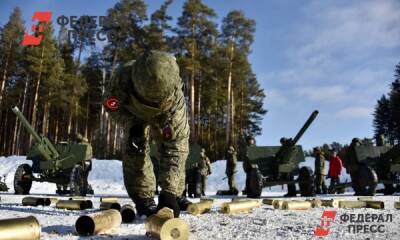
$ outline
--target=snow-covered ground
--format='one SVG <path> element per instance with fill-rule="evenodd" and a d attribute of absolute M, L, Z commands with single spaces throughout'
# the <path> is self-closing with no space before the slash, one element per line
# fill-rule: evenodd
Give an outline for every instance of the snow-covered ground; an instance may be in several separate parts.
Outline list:
<path fill-rule="evenodd" d="M 213 195 L 217 189 L 227 189 L 227 180 L 222 180 L 225 176 L 225 161 L 218 161 L 212 164 L 212 174 L 208 179 L 208 193 L 216 200 L 212 212 L 199 216 L 192 216 L 186 213 L 182 213 L 181 217 L 189 224 L 191 232 L 190 239 L 308 239 L 315 238 L 313 232 L 316 226 L 320 224 L 322 212 L 327 209 L 334 210 L 330 208 L 318 208 L 306 211 L 291 211 L 275 210 L 266 204 L 248 214 L 241 214 L 232 216 L 219 213 L 218 209 L 223 202 L 230 201 L 230 197 L 220 197 Z M 69 211 L 56 209 L 52 207 L 25 207 L 20 204 L 24 196 L 12 194 L 13 188 L 12 182 L 15 170 L 19 164 L 30 163 L 22 157 L 0 157 L 0 176 L 6 175 L 6 182 L 10 189 L 9 193 L 0 193 L 1 200 L 0 205 L 0 219 L 23 217 L 31 215 L 37 217 L 42 227 L 42 239 L 80 239 L 74 228 L 75 220 L 81 215 L 96 210 L 78 211 Z M 351 210 L 337 209 L 337 216 L 335 221 L 331 226 L 331 232 L 325 239 L 400 239 L 400 223 L 399 210 L 394 210 L 394 201 L 399 201 L 399 196 L 376 196 L 375 199 L 385 201 L 385 210 L 363 209 Z M 120 203 L 132 203 L 126 193 L 123 183 L 121 162 L 109 160 L 93 160 L 93 168 L 89 180 L 96 194 L 87 198 L 93 201 L 95 208 L 99 206 L 99 196 L 114 195 L 120 198 Z M 356 234 L 348 232 L 348 223 L 341 223 L 339 217 L 344 214 L 393 214 L 393 222 L 378 223 L 383 225 L 385 233 L 364 233 Z M 144 220 L 141 219 L 132 224 L 122 224 L 120 228 L 108 234 L 94 237 L 87 239 L 148 239 L 145 235 Z M 47 183 L 33 183 L 31 193 L 36 196 L 47 195 L 55 196 L 55 185 Z M 286 190 L 279 186 L 268 189 L 264 189 L 263 196 L 268 196 L 281 198 Z M 239 189 L 244 188 L 245 176 L 239 163 L 237 181 Z M 344 195 L 319 196 L 325 198 L 338 198 L 355 199 L 350 191 Z M 313 166 L 313 159 L 309 159 L 302 165 Z M 342 181 L 349 177 L 343 174 Z M 194 199 L 195 203 L 200 200 Z"/>

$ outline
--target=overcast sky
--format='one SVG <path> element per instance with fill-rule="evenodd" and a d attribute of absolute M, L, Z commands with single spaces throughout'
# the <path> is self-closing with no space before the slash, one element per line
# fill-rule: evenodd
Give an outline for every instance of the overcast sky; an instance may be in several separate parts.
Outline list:
<path fill-rule="evenodd" d="M 372 114 L 377 99 L 389 90 L 389 84 L 394 80 L 394 66 L 400 62 L 400 0 L 355 1 L 339 0 L 302 1 L 298 0 L 202 0 L 217 12 L 219 22 L 230 10 L 240 9 L 249 17 L 256 20 L 257 30 L 250 61 L 257 76 L 266 93 L 265 108 L 269 111 L 263 122 L 263 135 L 256 138 L 259 145 L 278 144 L 281 136 L 290 137 L 294 135 L 312 111 L 317 108 L 321 113 L 300 142 L 307 148 L 327 142 L 337 141 L 347 143 L 354 137 L 373 137 Z M 1 0 L 0 5 L 0 25 L 4 25 L 14 6 L 20 6 L 28 28 L 30 24 L 30 19 L 34 11 L 52 11 L 54 18 L 61 15 L 105 15 L 106 9 L 112 7 L 116 1 L 99 0 L 95 1 L 83 0 L 35 0 L 31 1 L 13 0 Z M 175 20 L 181 13 L 184 0 L 175 0 L 169 11 Z M 163 0 L 148 0 L 150 13 L 162 4 Z"/>

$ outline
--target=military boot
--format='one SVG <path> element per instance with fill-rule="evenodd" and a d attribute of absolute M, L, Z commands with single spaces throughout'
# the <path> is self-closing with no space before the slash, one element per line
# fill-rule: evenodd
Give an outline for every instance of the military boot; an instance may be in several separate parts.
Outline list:
<path fill-rule="evenodd" d="M 144 215 L 148 217 L 149 216 L 157 213 L 157 206 L 153 198 L 144 198 L 134 197 L 133 200 L 135 204 L 137 213 L 138 216 L 142 216 Z"/>
<path fill-rule="evenodd" d="M 183 197 L 178 197 L 176 200 L 179 207 L 181 211 L 187 211 L 188 206 L 193 203 L 186 198 L 187 197 L 181 196 Z"/>

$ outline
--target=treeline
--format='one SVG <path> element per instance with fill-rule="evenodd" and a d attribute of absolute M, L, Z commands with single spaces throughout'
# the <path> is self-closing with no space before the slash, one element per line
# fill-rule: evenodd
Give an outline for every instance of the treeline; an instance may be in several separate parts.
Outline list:
<path fill-rule="evenodd" d="M 400 143 L 400 62 L 395 68 L 394 80 L 391 84 L 389 93 L 387 95 L 383 95 L 377 102 L 374 113 L 374 118 L 373 122 L 375 137 L 377 140 L 382 134 L 385 138 L 390 144 Z"/>
<path fill-rule="evenodd" d="M 17 7 L 11 14 L 8 23 L 0 28 L 0 108 L 0 155 L 25 154 L 33 142 L 9 108 L 13 105 L 17 105 L 37 131 L 55 142 L 70 141 L 79 133 L 87 137 L 93 146 L 97 158 L 120 157 L 122 133 L 122 127 L 109 118 L 102 105 L 107 86 L 113 78 L 114 71 L 118 65 L 134 59 L 145 50 L 150 49 L 164 50 L 174 54 L 180 66 L 181 76 L 185 84 L 191 133 L 191 141 L 205 146 L 211 158 L 216 159 L 223 157 L 229 143 L 241 147 L 246 136 L 251 135 L 255 136 L 261 133 L 261 120 L 266 111 L 263 107 L 265 95 L 248 60 L 255 34 L 255 21 L 246 17 L 241 11 L 231 11 L 224 17 L 221 25 L 217 25 L 217 13 L 199 0 L 188 0 L 184 3 L 181 16 L 175 20 L 167 12 L 173 0 L 166 0 L 158 10 L 148 15 L 146 3 L 142 0 L 121 0 L 107 11 L 108 23 L 103 27 L 103 31 L 112 31 L 114 35 L 99 53 L 87 33 L 93 25 L 77 24 L 74 28 L 79 37 L 71 43 L 67 37 L 67 29 L 61 28 L 59 33 L 55 35 L 53 24 L 44 25 L 44 38 L 39 46 L 22 46 L 21 41 L 24 34 L 24 24 L 21 11 Z"/>

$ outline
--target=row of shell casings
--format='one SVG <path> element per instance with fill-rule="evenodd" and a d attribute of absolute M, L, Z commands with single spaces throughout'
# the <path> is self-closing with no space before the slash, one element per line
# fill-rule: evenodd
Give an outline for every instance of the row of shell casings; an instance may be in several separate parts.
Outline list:
<path fill-rule="evenodd" d="M 259 200 L 251 199 L 232 199 L 232 201 L 230 202 L 223 203 L 220 209 L 220 212 L 226 214 L 231 214 L 246 213 L 252 211 L 253 209 L 261 206 L 261 204 Z M 198 215 L 209 212 L 211 209 L 213 204 L 213 200 L 211 199 L 201 199 L 199 203 L 193 203 L 189 205 L 187 210 L 190 214 L 194 215 Z"/>
<path fill-rule="evenodd" d="M 384 202 L 382 201 L 366 200 L 362 201 L 360 200 L 354 201 L 334 199 L 308 199 L 304 201 L 296 200 L 267 199 L 263 199 L 263 203 L 268 205 L 272 205 L 274 209 L 291 210 L 307 210 L 311 208 L 327 207 L 342 208 L 365 208 L 384 209 Z"/>

